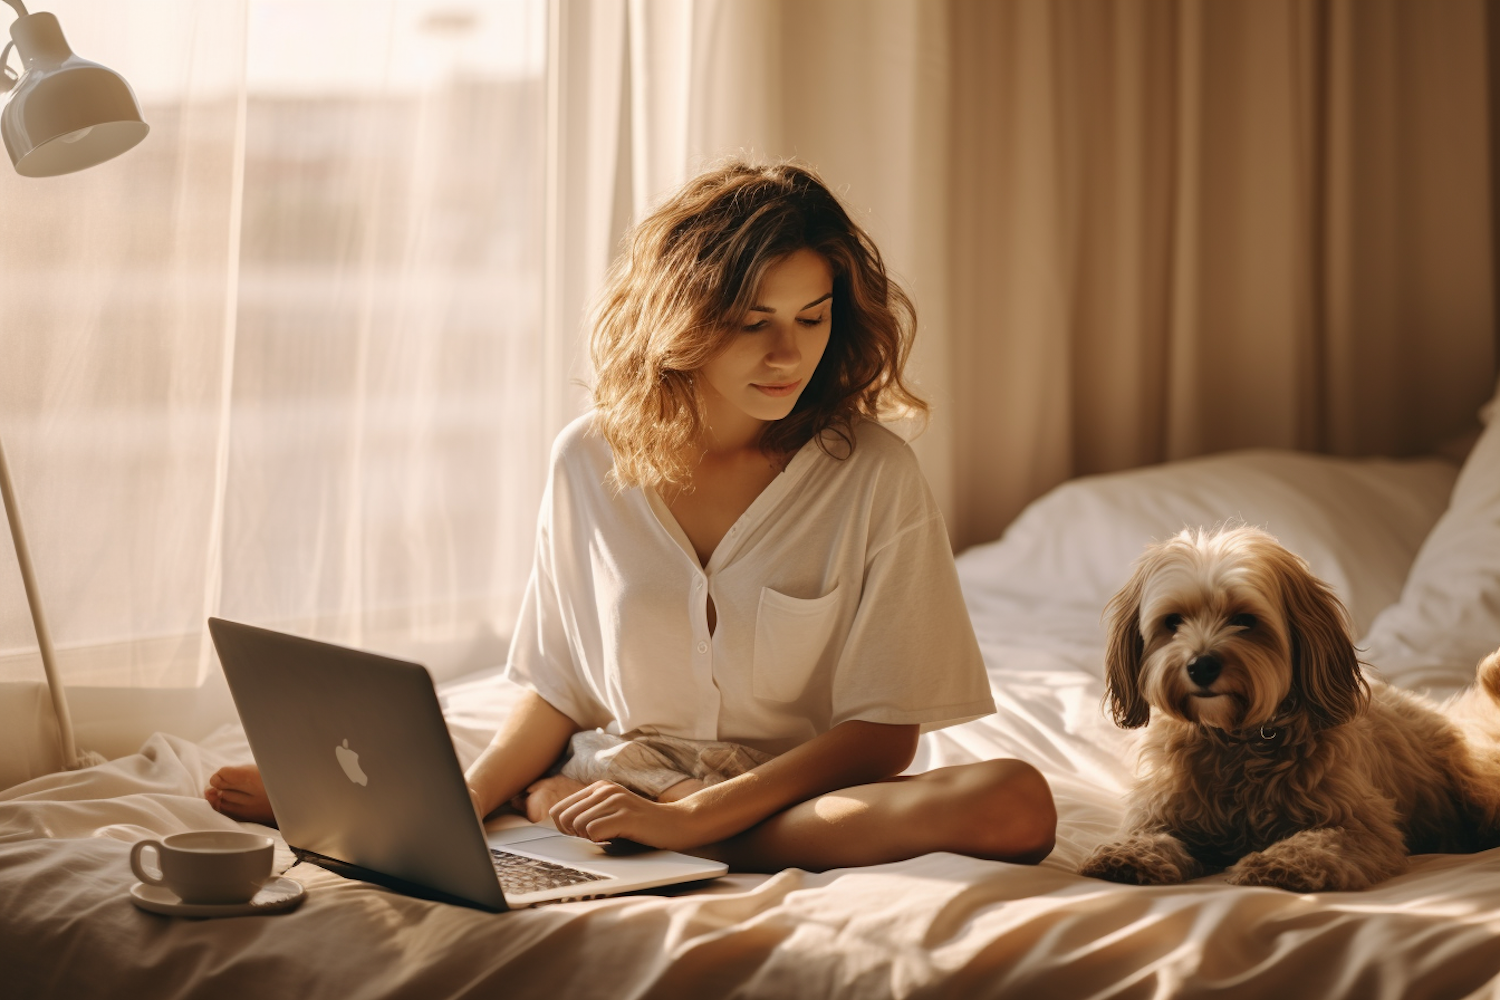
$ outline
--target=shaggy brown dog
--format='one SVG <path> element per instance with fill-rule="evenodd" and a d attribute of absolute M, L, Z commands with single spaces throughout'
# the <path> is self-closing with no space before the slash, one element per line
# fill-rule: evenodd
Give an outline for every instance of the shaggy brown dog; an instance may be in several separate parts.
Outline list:
<path fill-rule="evenodd" d="M 1409 853 L 1475 851 L 1500 841 L 1500 650 L 1483 660 L 1475 684 L 1441 709 L 1425 698 L 1362 677 L 1343 605 L 1300 559 L 1262 531 L 1240 527 L 1217 532 L 1187 531 L 1146 551 L 1129 583 L 1111 600 L 1107 680 L 1112 717 L 1124 728 L 1145 727 L 1140 774 L 1122 840 L 1098 848 L 1080 869 L 1085 875 L 1138 884 L 1172 884 L 1224 869 L 1231 883 L 1311 891 L 1360 889 L 1404 871 Z"/>

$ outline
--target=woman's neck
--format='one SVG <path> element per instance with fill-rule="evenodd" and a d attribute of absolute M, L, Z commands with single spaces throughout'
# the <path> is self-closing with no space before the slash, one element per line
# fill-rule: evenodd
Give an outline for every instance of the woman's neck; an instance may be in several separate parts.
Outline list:
<path fill-rule="evenodd" d="M 705 401 L 706 421 L 698 441 L 699 453 L 706 457 L 728 458 L 752 452 L 759 453 L 761 439 L 766 423 L 729 404 L 715 393 L 710 392 Z"/>

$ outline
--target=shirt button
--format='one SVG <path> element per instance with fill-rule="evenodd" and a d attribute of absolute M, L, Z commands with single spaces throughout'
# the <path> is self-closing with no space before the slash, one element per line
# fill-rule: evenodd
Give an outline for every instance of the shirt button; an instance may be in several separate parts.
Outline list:
<path fill-rule="evenodd" d="M 708 652 L 708 643 L 700 641 L 697 646 L 697 651 L 701 654 Z"/>
<path fill-rule="evenodd" d="M 701 577 L 695 580 L 695 589 L 701 589 L 703 585 L 703 581 Z"/>

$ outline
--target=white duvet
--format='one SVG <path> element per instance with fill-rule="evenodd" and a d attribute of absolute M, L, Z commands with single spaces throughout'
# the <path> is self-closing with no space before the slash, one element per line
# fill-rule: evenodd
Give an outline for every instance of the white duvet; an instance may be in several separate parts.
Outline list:
<path fill-rule="evenodd" d="M 1176 996 L 1365 998 L 1499 996 L 1488 984 L 1500 974 L 1500 853 L 1417 857 L 1408 873 L 1365 892 L 1306 895 L 1225 885 L 1219 876 L 1165 889 L 1121 886 L 1079 877 L 1073 868 L 1119 824 L 1130 783 L 1130 737 L 1101 714 L 1099 609 L 1142 544 L 1182 524 L 1238 518 L 1270 526 L 1334 582 L 1375 644 L 1400 651 L 1418 644 L 1410 620 L 1401 620 L 1404 646 L 1381 636 L 1381 623 L 1414 592 L 1407 568 L 1442 524 L 1455 470 L 1440 463 L 1359 463 L 1274 453 L 1247 453 L 1076 484 L 1037 504 L 999 543 L 966 553 L 959 566 L 1000 709 L 989 718 L 924 737 L 918 768 L 1003 755 L 1032 760 L 1051 780 L 1059 808 L 1058 848 L 1041 866 L 1024 867 L 941 854 L 865 869 L 726 878 L 689 890 L 492 914 L 408 898 L 301 865 L 287 872 L 310 890 L 303 907 L 284 915 L 191 921 L 140 912 L 129 901 L 129 844 L 144 836 L 234 824 L 210 810 L 198 794 L 214 767 L 249 756 L 239 731 L 224 730 L 199 745 L 158 734 L 136 755 L 80 772 L 50 775 L 0 794 L 0 995 L 4 997 L 649 997 L 1143 997 Z M 512 690 L 491 674 L 445 688 L 444 704 L 461 758 L 471 758 L 506 712 Z M 1463 667 L 1391 657 L 1387 672 L 1447 670 L 1461 680 Z M 1300 513 L 1290 495 L 1319 499 Z"/>

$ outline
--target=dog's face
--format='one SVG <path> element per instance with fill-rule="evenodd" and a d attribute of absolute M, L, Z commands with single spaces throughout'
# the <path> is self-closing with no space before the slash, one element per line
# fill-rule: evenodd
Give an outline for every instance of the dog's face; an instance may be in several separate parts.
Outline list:
<path fill-rule="evenodd" d="M 1133 576 L 1111 603 L 1110 644 L 1107 661 L 1109 696 L 1117 723 L 1128 728 L 1146 724 L 1152 709 L 1184 722 L 1234 731 L 1260 726 L 1289 711 L 1306 711 L 1322 726 L 1350 719 L 1362 704 L 1366 691 L 1350 638 L 1346 612 L 1327 586 L 1312 576 L 1303 562 L 1265 533 L 1252 528 L 1234 528 L 1217 532 L 1187 531 L 1146 551 Z"/>

